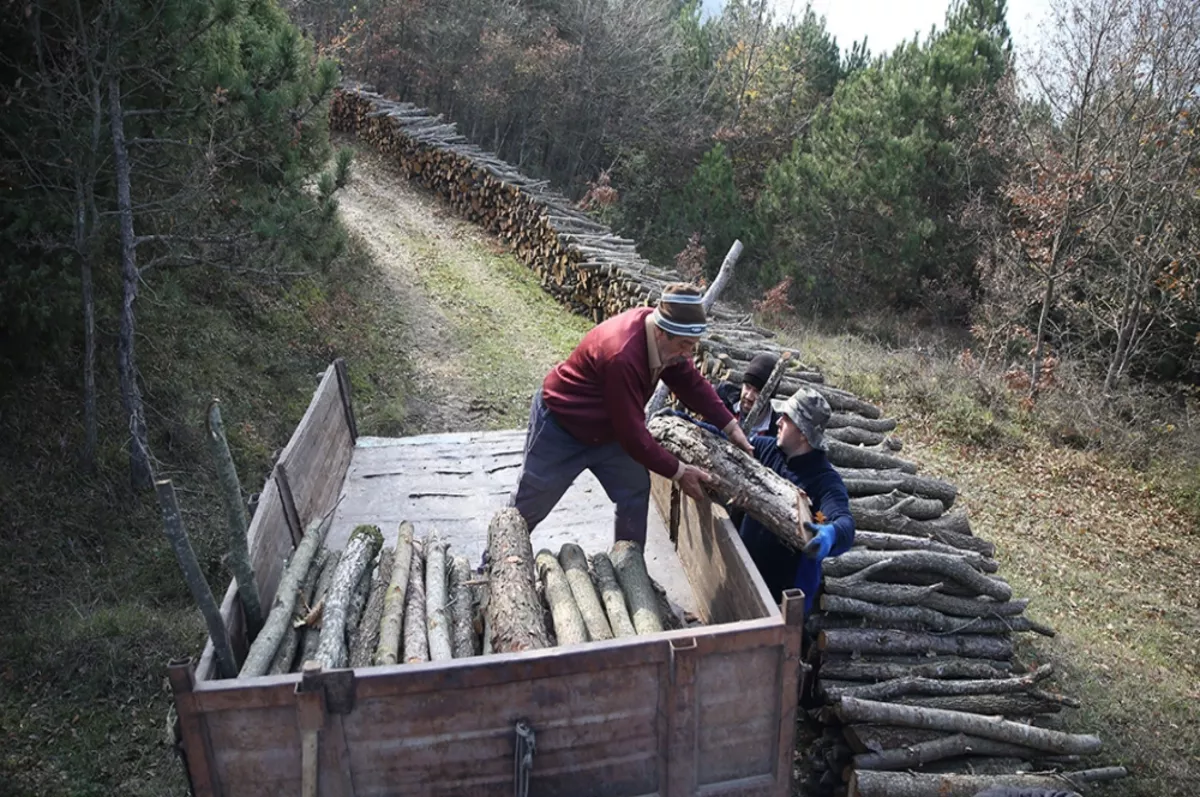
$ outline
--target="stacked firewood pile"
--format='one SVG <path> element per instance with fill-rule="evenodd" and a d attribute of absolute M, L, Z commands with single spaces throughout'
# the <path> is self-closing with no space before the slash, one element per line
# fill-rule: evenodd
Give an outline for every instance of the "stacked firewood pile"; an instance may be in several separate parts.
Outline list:
<path fill-rule="evenodd" d="M 337 89 L 329 114 L 332 129 L 353 134 L 390 159 L 405 176 L 444 197 L 457 212 L 499 236 L 537 274 L 545 290 L 578 313 L 597 322 L 630 308 L 656 303 L 663 287 L 679 279 L 673 272 L 656 267 L 637 254 L 635 241 L 615 235 L 611 229 L 577 209 L 568 198 L 550 189 L 547 183 L 529 178 L 495 156 L 469 143 L 450 121 L 411 104 L 389 100 L 361 86 L 348 84 Z M 719 306 L 709 315 L 716 326 L 750 344 L 763 333 L 747 332 L 747 318 Z"/>
<path fill-rule="evenodd" d="M 411 523 L 400 523 L 395 546 L 385 547 L 380 529 L 366 524 L 355 529 L 342 552 L 321 547 L 330 519 L 314 522 L 295 552 L 279 585 L 276 601 L 241 668 L 239 677 L 302 671 L 305 662 L 316 661 L 325 669 L 436 661 L 652 633 L 678 628 L 695 619 L 683 614 L 648 575 L 641 548 L 633 543 L 616 543 L 610 554 L 598 553 L 589 558 L 578 545 L 565 544 L 557 555 L 545 549 L 534 556 L 525 524 L 516 510 L 504 510 L 495 517 L 489 529 L 489 570 L 487 576 L 474 574 L 465 556 L 452 555 L 449 544 L 435 532 L 416 540 Z"/>
<path fill-rule="evenodd" d="M 829 427 L 829 458 L 846 482 L 857 529 L 854 549 L 824 562 L 824 592 L 807 625 L 811 640 L 807 656 L 814 672 L 812 716 L 822 727 L 804 754 L 802 793 L 813 797 L 846 793 L 866 797 L 968 797 L 994 784 L 1072 792 L 1126 774 L 1122 767 L 1081 768 L 1082 757 L 1100 751 L 1100 738 L 1051 729 L 1053 716 L 1079 703 L 1047 688 L 1050 665 L 1027 671 L 1014 656 L 1014 636 L 1025 632 L 1051 636 L 1055 631 L 1024 614 L 1029 600 L 1015 597 L 1011 587 L 999 574 L 994 545 L 973 535 L 966 513 L 952 510 L 957 492 L 951 483 L 918 474 L 917 464 L 900 457 L 901 441 L 889 435 L 897 425 L 875 406 L 806 376 L 787 376 L 775 395 L 783 397 L 802 387 L 819 390 L 835 410 Z M 705 355 L 710 378 L 740 382 L 744 365 L 727 352 L 719 359 Z"/>

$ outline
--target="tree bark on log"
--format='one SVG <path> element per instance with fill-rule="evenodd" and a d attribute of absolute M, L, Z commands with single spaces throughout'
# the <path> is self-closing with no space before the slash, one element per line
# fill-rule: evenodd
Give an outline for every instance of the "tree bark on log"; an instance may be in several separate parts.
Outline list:
<path fill-rule="evenodd" d="M 882 433 L 890 432 L 896 429 L 897 425 L 896 419 L 890 418 L 883 418 L 873 419 L 853 413 L 833 412 L 826 425 L 827 429 L 858 428 L 866 431 Z"/>
<path fill-rule="evenodd" d="M 852 659 L 828 659 L 822 662 L 820 669 L 820 679 L 841 679 L 849 681 L 883 681 L 913 677 L 944 679 L 983 679 L 998 678 L 1011 670 L 1011 665 L 1005 662 L 983 659 L 965 659 L 957 657 L 936 657 L 920 663 L 903 663 L 899 662 Z"/>
<path fill-rule="evenodd" d="M 391 548 L 385 548 L 380 554 L 378 568 L 372 580 L 367 602 L 351 641 L 349 667 L 365 667 L 370 666 L 379 641 L 380 625 L 386 594 L 394 564 L 395 551 Z"/>
<path fill-rule="evenodd" d="M 1029 717 L 1060 712 L 1065 704 L 1064 700 L 1048 693 L 1037 690 L 1030 693 L 1022 693 L 995 695 L 988 694 L 970 695 L 919 696 L 909 695 L 897 698 L 895 702 L 902 705 L 965 712 L 993 716 L 1000 715 L 1008 717 Z"/>
<path fill-rule="evenodd" d="M 839 556 L 827 558 L 822 564 L 823 575 L 834 578 L 848 576 L 871 567 L 870 575 L 877 576 L 881 573 L 917 573 L 949 579 L 965 587 L 974 593 L 986 596 L 998 601 L 1008 601 L 1012 596 L 1012 586 L 996 578 L 985 575 L 974 568 L 966 557 L 925 551 L 857 551 L 853 550 Z"/>
<path fill-rule="evenodd" d="M 214 398 L 207 411 L 207 428 L 210 451 L 214 460 L 227 523 L 229 564 L 236 580 L 246 622 L 248 639 L 253 640 L 261 629 L 265 620 L 248 548 L 247 535 L 249 524 L 239 478 L 225 434 L 218 400 Z"/>
<path fill-rule="evenodd" d="M 342 554 L 342 551 L 327 551 L 327 558 L 318 579 L 310 609 L 304 620 L 306 624 L 297 631 L 301 631 L 299 666 L 303 667 L 304 662 L 312 660 L 315 656 L 319 645 L 321 620 L 326 597 Z"/>
<path fill-rule="evenodd" d="M 1100 751 L 1101 743 L 1098 737 L 1090 735 L 1077 735 L 969 713 L 862 700 L 846 697 L 837 702 L 836 712 L 841 720 L 848 723 L 861 722 L 957 732 L 1033 748 L 1057 754 L 1090 754 Z"/>
<path fill-rule="evenodd" d="M 165 534 L 172 546 L 191 594 L 205 620 L 214 648 L 220 678 L 235 678 L 239 672 L 228 631 L 210 587 L 201 570 L 183 523 L 181 513 L 172 482 L 168 480 L 161 480 L 154 483 L 155 492 L 162 512 Z M 263 663 L 262 672 L 268 666 L 281 636 L 281 632 L 276 634 L 270 648 L 262 650 Z M 290 590 L 292 601 L 300 577 L 297 577 Z"/>
<path fill-rule="evenodd" d="M 405 663 L 420 663 L 429 661 L 429 651 L 426 620 L 426 612 L 423 545 L 414 539 L 409 571 L 409 580 L 406 588 L 402 642 L 403 648 L 403 659 Z"/>
<path fill-rule="evenodd" d="M 915 744 L 856 755 L 853 760 L 854 766 L 859 770 L 890 771 L 911 769 L 934 761 L 965 755 L 979 755 L 1001 757 L 1012 757 L 1025 760 L 1037 757 L 1040 751 L 1018 745 L 961 734 L 955 734 Z"/>
<path fill-rule="evenodd" d="M 876 446 L 885 444 L 890 439 L 885 433 L 866 430 L 856 426 L 844 426 L 826 429 L 826 435 L 830 438 L 849 445 L 864 446 Z"/>
<path fill-rule="evenodd" d="M 329 558 L 329 552 L 322 548 L 317 553 L 312 562 L 297 595 L 304 601 L 304 613 L 298 617 L 294 608 L 279 645 L 266 674 L 283 674 L 291 672 L 296 668 L 295 660 L 301 637 L 302 628 L 297 625 L 303 623 L 304 616 L 312 607 L 318 579 Z"/>
<path fill-rule="evenodd" d="M 472 570 L 465 556 L 456 556 L 452 558 L 451 581 L 451 614 L 452 618 L 454 658 L 465 658 L 479 655 L 479 643 L 474 624 L 474 599 L 472 587 Z"/>
<path fill-rule="evenodd" d="M 849 797 L 973 797 L 991 786 L 1006 786 L 1021 789 L 1047 789 L 1059 794 L 1072 793 L 1064 790 L 1078 788 L 1078 784 L 1097 781 L 1083 773 L 1069 773 L 1045 775 L 1025 774 L 996 775 L 930 774 L 862 770 L 855 772 L 850 784 Z M 1124 777 L 1123 768 L 1110 768 L 1123 771 L 1115 777 Z"/>
<path fill-rule="evenodd" d="M 505 508 L 495 515 L 489 525 L 488 544 L 489 558 L 487 623 L 493 652 L 504 653 L 545 648 L 551 645 L 536 587 L 536 576 L 529 532 L 524 520 L 515 508 Z"/>
<path fill-rule="evenodd" d="M 987 572 L 997 572 L 998 564 L 995 560 L 977 552 L 955 547 L 930 538 L 909 536 L 866 530 L 856 529 L 854 544 L 872 550 L 921 550 L 952 555 L 965 555 L 981 569 Z"/>
<path fill-rule="evenodd" d="M 724 505 L 740 509 L 759 521 L 788 545 L 797 550 L 803 548 L 810 536 L 803 528 L 804 523 L 812 520 L 806 495 L 792 483 L 757 461 L 750 455 L 694 424 L 677 417 L 658 416 L 650 421 L 648 428 L 652 436 L 669 451 L 683 461 L 708 471 L 713 479 L 706 486 Z"/>
<path fill-rule="evenodd" d="M 846 578 L 825 578 L 824 591 L 828 594 L 837 595 L 883 605 L 908 606 L 924 606 L 949 615 L 964 617 L 1011 617 L 1021 614 L 1028 605 L 1028 599 L 1019 599 L 1003 602 L 971 598 L 963 598 L 944 594 L 938 591 L 939 585 L 921 586 L 872 582 L 851 576 Z"/>
<path fill-rule="evenodd" d="M 833 629 L 819 632 L 818 645 L 820 651 L 891 655 L 918 655 L 935 654 L 1005 661 L 1013 656 L 1013 646 L 1009 639 L 993 636 L 971 635 L 957 635 L 939 636 L 926 633 L 895 631 L 884 629 Z"/>
<path fill-rule="evenodd" d="M 939 499 L 921 498 L 898 491 L 850 499 L 850 506 L 852 513 L 855 509 L 881 512 L 894 511 L 916 520 L 933 520 L 945 514 L 945 507 Z"/>
<path fill-rule="evenodd" d="M 605 613 L 615 638 L 633 636 L 637 633 L 630 617 L 626 601 L 611 561 L 606 553 L 592 554 L 591 563 L 605 608 Z"/>
<path fill-rule="evenodd" d="M 582 548 L 574 543 L 566 543 L 560 550 L 558 557 L 576 603 L 586 625 L 589 637 L 593 640 L 613 639 L 613 634 L 595 586 L 589 573 L 587 557 Z"/>
<path fill-rule="evenodd" d="M 658 599 L 647 572 L 642 550 L 637 544 L 629 541 L 617 541 L 611 552 L 611 560 L 629 607 L 632 622 L 637 634 L 642 635 L 660 632 L 664 630 L 662 619 L 659 614 Z"/>
<path fill-rule="evenodd" d="M 930 538 L 957 548 L 974 551 L 989 556 L 994 556 L 995 549 L 993 544 L 972 536 L 969 521 L 964 512 L 950 512 L 934 520 L 918 521 L 891 510 L 881 512 L 865 509 L 851 510 L 857 528 L 910 536 Z"/>
<path fill-rule="evenodd" d="M 868 724 L 843 725 L 842 732 L 848 745 L 854 753 L 859 755 L 879 752 L 916 745 L 947 738 L 948 734 L 942 731 L 895 726 Z"/>
<path fill-rule="evenodd" d="M 558 645 L 580 644 L 589 641 L 588 630 L 583 616 L 579 609 L 566 576 L 558 560 L 551 551 L 544 549 L 536 553 L 535 564 L 544 588 L 544 594 L 551 611 L 554 633 Z"/>
<path fill-rule="evenodd" d="M 896 627 L 892 624 L 908 623 L 915 624 L 926 630 L 944 633 L 1003 634 L 1028 631 L 1033 631 L 1045 636 L 1054 636 L 1054 631 L 1023 616 L 985 618 L 981 617 L 965 618 L 949 616 L 923 606 L 888 606 L 827 593 L 821 597 L 821 608 L 827 612 L 850 615 L 866 618 L 885 627 Z"/>
<path fill-rule="evenodd" d="M 374 557 L 367 565 L 362 574 L 359 581 L 351 595 L 351 599 L 347 607 L 344 633 L 346 641 L 346 666 L 349 666 L 349 658 L 353 648 L 354 636 L 360 624 L 362 615 L 365 610 L 374 581 L 374 575 L 377 570 L 377 557 Z"/>
<path fill-rule="evenodd" d="M 398 660 L 404 613 L 405 599 L 413 553 L 413 526 L 409 521 L 403 521 L 399 525 L 393 565 L 387 590 L 385 595 L 383 615 L 380 620 L 380 630 L 379 641 L 374 657 L 374 664 L 379 665 L 395 664 Z"/>
<path fill-rule="evenodd" d="M 425 590 L 426 618 L 430 661 L 441 661 L 453 659 L 453 648 L 451 640 L 451 619 L 447 610 L 448 586 L 446 577 L 447 543 L 443 541 L 438 533 L 434 531 L 428 535 L 425 544 Z"/>
<path fill-rule="evenodd" d="M 278 584 L 274 602 L 262 630 L 251 646 L 238 677 L 252 677 L 265 674 L 269 668 L 288 626 L 292 623 L 296 596 L 300 585 L 304 580 L 323 541 L 332 517 L 331 513 L 328 517 L 312 521 L 294 552 Z"/>
<path fill-rule="evenodd" d="M 897 469 L 906 473 L 915 474 L 918 469 L 916 463 L 870 448 L 865 448 L 852 445 L 837 440 L 829 439 L 827 454 L 830 462 L 837 467 L 880 469 Z"/>
<path fill-rule="evenodd" d="M 909 494 L 941 501 L 947 509 L 952 506 L 957 496 L 957 488 L 952 483 L 931 477 L 907 473 L 898 469 L 839 467 L 838 471 L 845 481 L 857 480 L 867 482 L 886 482 L 899 481 L 898 489 Z"/>
<path fill-rule="evenodd" d="M 843 482 L 850 498 L 865 497 L 888 493 L 902 488 L 903 483 L 899 479 L 889 480 L 874 480 L 847 478 L 843 476 Z"/>
<path fill-rule="evenodd" d="M 324 669 L 336 669 L 345 667 L 347 660 L 346 628 L 354 593 L 382 545 L 383 538 L 377 527 L 361 524 L 351 534 L 333 577 L 324 605 L 319 645 L 314 658 Z"/>

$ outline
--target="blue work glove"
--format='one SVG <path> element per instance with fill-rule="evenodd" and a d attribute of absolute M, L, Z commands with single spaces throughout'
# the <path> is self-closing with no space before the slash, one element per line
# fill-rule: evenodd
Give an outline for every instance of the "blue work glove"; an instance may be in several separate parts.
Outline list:
<path fill-rule="evenodd" d="M 813 536 L 803 549 L 803 553 L 809 558 L 819 562 L 828 556 L 836 539 L 836 527 L 832 524 L 815 524 L 807 522 L 803 525 Z"/>

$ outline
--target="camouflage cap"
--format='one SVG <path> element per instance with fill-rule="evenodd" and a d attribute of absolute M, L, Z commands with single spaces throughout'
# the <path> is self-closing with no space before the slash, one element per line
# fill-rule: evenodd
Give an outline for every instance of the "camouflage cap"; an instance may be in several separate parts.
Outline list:
<path fill-rule="evenodd" d="M 776 412 L 786 416 L 796 424 L 805 436 L 812 447 L 823 451 L 827 449 L 824 431 L 831 414 L 831 409 L 825 398 L 814 390 L 807 388 L 801 388 L 787 400 L 772 400 L 772 405 Z"/>

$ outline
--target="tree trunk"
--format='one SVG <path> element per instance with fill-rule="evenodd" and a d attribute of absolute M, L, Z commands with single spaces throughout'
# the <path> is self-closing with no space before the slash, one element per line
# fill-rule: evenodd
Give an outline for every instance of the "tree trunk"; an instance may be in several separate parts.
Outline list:
<path fill-rule="evenodd" d="M 895 699 L 897 704 L 972 713 L 993 716 L 1000 715 L 1010 717 L 1027 717 L 1060 712 L 1065 704 L 1063 700 L 1040 690 L 1029 693 L 1006 694 L 996 695 L 987 694 L 973 695 L 905 696 Z"/>
<path fill-rule="evenodd" d="M 87 473 L 95 470 L 98 439 L 97 403 L 95 376 L 95 304 L 92 254 L 88 243 L 87 224 L 88 213 L 85 192 L 81 183 L 76 188 L 75 245 L 79 259 L 84 330 L 83 380 L 84 394 L 83 400 L 84 428 L 84 445 L 81 455 L 81 462 Z"/>
<path fill-rule="evenodd" d="M 897 420 L 890 418 L 883 418 L 873 419 L 851 413 L 845 413 L 833 412 L 826 425 L 827 429 L 852 428 L 858 428 L 867 431 L 883 433 L 893 431 L 897 425 Z"/>
<path fill-rule="evenodd" d="M 391 548 L 385 548 L 380 554 L 378 569 L 372 580 L 367 602 L 351 641 L 349 667 L 366 667 L 371 665 L 373 655 L 378 645 L 381 619 L 384 607 L 385 597 L 394 565 L 395 551 Z"/>
<path fill-rule="evenodd" d="M 424 587 L 424 554 L 421 543 L 413 541 L 409 575 L 404 607 L 403 642 L 404 659 L 405 663 L 419 663 L 429 661 L 429 654 Z"/>
<path fill-rule="evenodd" d="M 456 556 L 452 558 L 451 579 L 451 610 L 453 633 L 453 658 L 465 658 L 479 655 L 479 642 L 474 623 L 474 601 L 472 585 L 472 572 L 468 560 L 463 556 Z"/>
<path fill-rule="evenodd" d="M 1031 631 L 1050 637 L 1055 635 L 1053 629 L 1030 620 L 1023 616 L 984 618 L 980 617 L 970 618 L 953 617 L 926 607 L 914 606 L 888 606 L 825 593 L 821 598 L 821 608 L 827 612 L 861 617 L 885 627 L 895 627 L 899 624 L 913 624 L 925 630 L 943 633 L 1002 634 Z"/>
<path fill-rule="evenodd" d="M 613 634 L 595 586 L 589 573 L 587 557 L 582 548 L 574 543 L 567 543 L 561 547 L 558 558 L 564 572 L 577 606 L 584 620 L 590 640 L 603 640 L 613 638 Z"/>
<path fill-rule="evenodd" d="M 971 598 L 963 598 L 944 594 L 938 590 L 940 585 L 918 586 L 903 584 L 879 583 L 858 579 L 856 575 L 845 578 L 824 578 L 824 591 L 829 594 L 885 605 L 908 606 L 923 606 L 950 615 L 962 617 L 1011 617 L 1021 614 L 1028 605 L 1028 599 L 1000 602 Z"/>
<path fill-rule="evenodd" d="M 896 631 L 884 629 L 835 629 L 821 631 L 817 638 L 820 651 L 888 655 L 920 655 L 937 654 L 1006 661 L 1013 656 L 1013 645 L 1008 639 L 992 636 L 962 634 L 942 636 L 927 633 Z"/>
<path fill-rule="evenodd" d="M 827 577 L 844 577 L 870 568 L 869 575 L 876 576 L 883 571 L 890 574 L 903 573 L 918 573 L 924 575 L 935 575 L 939 579 L 945 578 L 961 585 L 973 593 L 987 596 L 998 601 L 1008 601 L 1012 596 L 1012 587 L 997 578 L 986 575 L 973 568 L 966 556 L 957 556 L 926 551 L 879 551 L 853 550 L 839 556 L 827 558 L 822 564 L 822 572 Z"/>
<path fill-rule="evenodd" d="M 924 742 L 854 756 L 854 766 L 859 770 L 891 771 L 911 769 L 937 760 L 972 754 L 978 755 L 1015 757 L 1021 759 L 1030 759 L 1038 756 L 1041 752 L 1026 747 L 960 734 L 955 734 Z"/>
<path fill-rule="evenodd" d="M 263 614 L 247 542 L 248 520 L 240 483 L 225 434 L 218 401 L 214 399 L 209 407 L 207 415 L 207 428 L 210 451 L 213 456 L 226 515 L 229 563 L 238 586 L 238 592 L 245 614 L 249 638 L 253 640 L 263 626 Z"/>
<path fill-rule="evenodd" d="M 1125 777 L 1124 768 L 1105 768 L 1101 777 L 1091 774 L 1102 770 L 1046 775 L 1024 774 L 998 775 L 929 774 L 901 772 L 856 771 L 851 779 L 849 797 L 972 797 L 992 786 L 1004 786 L 1019 789 L 1043 789 L 1051 791 L 1058 797 L 1078 796 L 1077 792 L 1064 791 L 1082 784 Z"/>
<path fill-rule="evenodd" d="M 916 520 L 933 520 L 945 514 L 945 507 L 938 499 L 920 498 L 896 490 L 889 493 L 851 499 L 850 504 L 852 510 L 865 510 L 883 512 L 891 510 Z"/>
<path fill-rule="evenodd" d="M 615 638 L 633 636 L 637 633 L 630 618 L 624 594 L 621 589 L 612 563 L 607 554 L 598 553 L 591 556 L 592 568 L 595 572 L 597 584 L 605 607 L 606 616 Z"/>
<path fill-rule="evenodd" d="M 425 585 L 426 619 L 431 662 L 453 659 L 453 649 L 451 641 L 451 618 L 447 611 L 447 601 L 448 595 L 446 573 L 447 550 L 448 546 L 434 530 L 426 538 Z"/>
<path fill-rule="evenodd" d="M 858 754 L 864 754 L 907 747 L 947 738 L 949 734 L 943 731 L 911 728 L 906 727 L 868 724 L 845 725 L 842 730 L 845 738 L 852 751 Z"/>
<path fill-rule="evenodd" d="M 318 579 L 311 606 L 304 623 L 299 661 L 302 668 L 305 662 L 313 660 L 319 647 L 321 619 L 327 595 L 342 554 L 342 551 L 327 551 L 328 555 Z"/>
<path fill-rule="evenodd" d="M 952 483 L 931 477 L 907 473 L 898 469 L 886 469 L 837 467 L 838 472 L 847 483 L 851 481 L 871 481 L 888 483 L 898 481 L 898 485 L 893 488 L 917 496 L 939 500 L 948 510 L 953 504 L 957 495 L 957 489 Z"/>
<path fill-rule="evenodd" d="M 583 643 L 589 641 L 588 631 L 583 617 L 574 598 L 570 585 L 557 559 L 551 551 L 543 549 L 537 553 L 535 561 L 538 574 L 542 581 L 545 597 L 551 611 L 555 637 L 558 645 L 567 645 Z"/>
<path fill-rule="evenodd" d="M 916 663 L 904 663 L 888 661 L 863 660 L 854 658 L 836 659 L 827 659 L 820 664 L 820 679 L 841 679 L 849 681 L 885 681 L 889 679 L 916 678 L 958 679 L 963 678 L 984 679 L 997 678 L 1012 669 L 1007 662 L 982 659 L 965 659 L 957 657 L 936 657 Z"/>
<path fill-rule="evenodd" d="M 402 521 L 399 526 L 393 566 L 384 603 L 384 611 L 380 621 L 380 634 L 378 646 L 374 658 L 374 665 L 397 664 L 404 615 L 405 597 L 413 555 L 413 526 L 409 521 Z"/>
<path fill-rule="evenodd" d="M 881 469 L 885 470 L 896 469 L 914 475 L 919 469 L 915 463 L 875 449 L 855 446 L 830 438 L 827 442 L 827 455 L 830 462 L 838 468 Z"/>
<path fill-rule="evenodd" d="M 526 524 L 515 508 L 505 508 L 496 514 L 489 525 L 488 544 L 489 559 L 487 620 L 493 652 L 501 653 L 540 649 L 551 646 L 540 600 L 537 593 L 533 554 Z"/>
<path fill-rule="evenodd" d="M 184 526 L 173 486 L 171 480 L 164 480 L 155 483 L 156 494 L 162 512 L 165 533 L 173 548 L 190 591 L 205 620 L 214 648 L 220 678 L 235 678 L 238 673 L 237 661 L 233 651 L 228 631 L 208 584 L 200 568 Z"/>
<path fill-rule="evenodd" d="M 119 79 L 114 75 L 109 81 L 110 124 L 114 155 L 113 167 L 116 186 L 120 244 L 119 249 L 122 283 L 122 301 L 119 324 L 118 365 L 122 404 L 128 421 L 131 483 L 136 490 L 150 488 L 152 477 L 142 397 L 137 381 L 138 377 L 135 352 L 135 337 L 136 331 L 134 307 L 139 285 L 131 192 L 131 170 L 124 132 L 123 112 Z"/>
<path fill-rule="evenodd" d="M 713 479 L 705 486 L 726 506 L 740 509 L 755 518 L 793 549 L 802 549 L 810 536 L 803 528 L 803 523 L 812 519 L 808 506 L 807 496 L 792 483 L 756 460 L 750 455 L 694 424 L 681 418 L 660 416 L 652 419 L 648 426 L 649 431 L 660 444 L 683 461 L 707 471 Z"/>
<path fill-rule="evenodd" d="M 951 512 L 931 521 L 917 521 L 891 509 L 883 512 L 852 508 L 852 513 L 857 528 L 907 536 L 928 538 L 959 549 L 973 551 L 989 557 L 994 556 L 995 546 L 991 543 L 972 536 L 969 521 L 964 512 Z"/>
<path fill-rule="evenodd" d="M 1101 744 L 1099 737 L 1088 735 L 1076 735 L 975 714 L 863 700 L 847 697 L 840 700 L 836 708 L 837 713 L 843 722 L 864 722 L 957 732 L 1010 743 L 1058 754 L 1091 754 L 1099 751 Z"/>
<path fill-rule="evenodd" d="M 659 614 L 659 602 L 647 572 L 641 548 L 636 543 L 628 541 L 617 541 L 611 552 L 611 560 L 629 607 L 632 622 L 637 634 L 641 635 L 660 632 L 664 630 L 662 618 Z"/>
<path fill-rule="evenodd" d="M 340 559 L 326 598 L 323 612 L 319 646 L 314 659 L 325 669 L 338 669 L 346 666 L 347 658 L 346 630 L 351 601 L 358 586 L 382 546 L 382 535 L 376 526 L 360 525 L 352 533 Z"/>
<path fill-rule="evenodd" d="M 301 629 L 297 627 L 297 611 L 294 607 L 276 652 L 266 674 L 282 674 L 292 672 L 295 668 L 295 660 L 301 637 Z M 301 620 L 312 607 L 318 580 L 329 558 L 328 550 L 320 549 L 315 556 L 301 585 L 298 594 L 303 602 Z"/>

